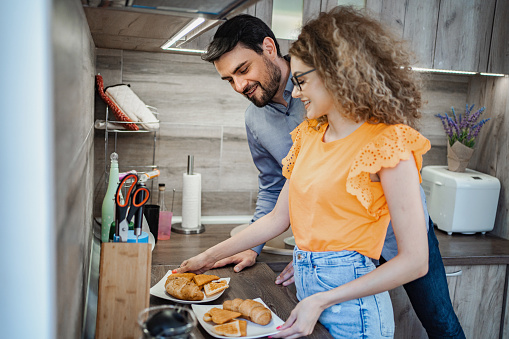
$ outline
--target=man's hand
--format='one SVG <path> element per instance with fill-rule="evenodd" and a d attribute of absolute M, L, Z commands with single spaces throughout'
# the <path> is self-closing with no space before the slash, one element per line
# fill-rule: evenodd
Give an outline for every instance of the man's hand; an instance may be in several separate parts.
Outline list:
<path fill-rule="evenodd" d="M 281 284 L 281 282 L 283 286 L 287 286 L 293 283 L 294 283 L 295 279 L 294 278 L 294 274 L 293 261 L 291 261 L 285 268 L 281 273 L 281 274 L 277 276 L 275 283 L 277 284 Z"/>
<path fill-rule="evenodd" d="M 250 266 L 254 265 L 256 263 L 257 253 L 251 249 L 249 249 L 244 251 L 223 259 L 216 262 L 212 268 L 222 267 L 229 264 L 238 264 L 234 268 L 234 272 L 239 272 L 243 269 Z"/>

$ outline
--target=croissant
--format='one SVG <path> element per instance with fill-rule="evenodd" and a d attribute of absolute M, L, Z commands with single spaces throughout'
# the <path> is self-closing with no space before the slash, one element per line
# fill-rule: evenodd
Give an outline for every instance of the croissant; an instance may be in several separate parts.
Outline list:
<path fill-rule="evenodd" d="M 165 287 L 166 291 L 172 296 L 179 299 L 184 300 L 196 301 L 203 300 L 204 296 L 203 292 L 200 289 L 194 282 L 182 277 L 174 277 L 176 278 L 167 281 Z"/>
<path fill-rule="evenodd" d="M 272 316 L 271 311 L 262 304 L 256 301 L 249 299 L 244 300 L 237 298 L 232 300 L 226 300 L 223 304 L 223 309 L 242 313 L 242 317 L 243 317 L 257 324 L 263 325 L 267 325 L 271 320 Z"/>

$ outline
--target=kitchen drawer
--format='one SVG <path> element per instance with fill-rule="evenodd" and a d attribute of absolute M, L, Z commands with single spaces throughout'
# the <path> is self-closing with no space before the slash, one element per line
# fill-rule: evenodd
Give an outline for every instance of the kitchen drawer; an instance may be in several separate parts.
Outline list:
<path fill-rule="evenodd" d="M 459 266 L 446 266 L 447 280 L 452 303 L 467 338 L 499 338 L 504 302 L 504 288 L 506 276 L 507 265 L 463 265 Z M 414 312 L 404 288 L 401 286 L 390 291 L 391 299 L 393 304 L 396 326 L 395 339 L 405 339 L 409 338 L 424 339 L 428 337 L 422 325 Z"/>

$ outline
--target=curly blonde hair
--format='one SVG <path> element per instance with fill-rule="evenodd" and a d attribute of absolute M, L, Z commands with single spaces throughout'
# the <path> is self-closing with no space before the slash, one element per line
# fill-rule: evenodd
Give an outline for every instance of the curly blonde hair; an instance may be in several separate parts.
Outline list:
<path fill-rule="evenodd" d="M 307 65 L 316 69 L 326 88 L 333 96 L 337 107 L 349 118 L 357 122 L 366 121 L 371 123 L 404 124 L 416 128 L 416 123 L 420 116 L 421 99 L 420 82 L 416 73 L 411 70 L 410 65 L 412 54 L 405 48 L 404 43 L 394 38 L 382 24 L 360 11 L 348 6 L 339 6 L 326 13 L 321 13 L 318 18 L 310 21 L 303 27 L 300 34 L 289 50 L 290 55 L 299 58 Z M 319 118 L 319 126 L 327 121 L 327 116 Z"/>

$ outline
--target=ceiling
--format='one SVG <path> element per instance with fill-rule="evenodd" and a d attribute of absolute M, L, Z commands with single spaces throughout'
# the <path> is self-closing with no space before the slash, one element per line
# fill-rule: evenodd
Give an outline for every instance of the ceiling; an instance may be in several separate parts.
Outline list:
<path fill-rule="evenodd" d="M 182 42 L 189 42 L 197 38 L 205 32 L 218 25 L 226 18 L 238 14 L 258 0 L 118 0 L 109 1 L 105 0 L 82 0 L 85 13 L 96 47 L 102 48 L 132 50 L 154 52 L 169 52 L 159 48 L 166 42 L 197 17 L 204 17 L 205 22 L 187 34 Z"/>

